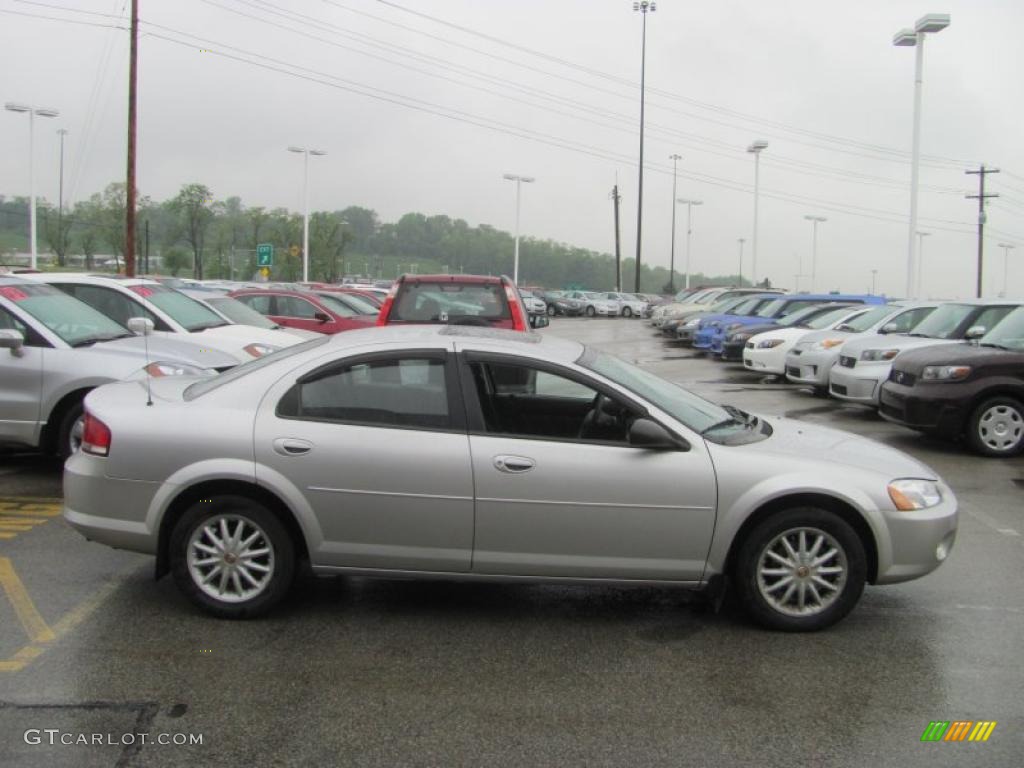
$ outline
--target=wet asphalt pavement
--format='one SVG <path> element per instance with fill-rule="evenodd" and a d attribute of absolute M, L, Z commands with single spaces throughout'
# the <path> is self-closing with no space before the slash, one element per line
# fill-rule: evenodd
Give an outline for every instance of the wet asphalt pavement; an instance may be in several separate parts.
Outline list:
<path fill-rule="evenodd" d="M 370 765 L 963 766 L 1019 766 L 1024 755 L 1024 456 L 1007 461 L 982 459 L 886 423 L 876 416 L 669 346 L 637 320 L 558 320 L 546 331 L 593 343 L 722 403 L 851 430 L 901 448 L 936 468 L 958 494 L 962 512 L 957 543 L 947 563 L 926 578 L 898 586 L 868 587 L 857 609 L 837 627 L 812 635 L 785 635 L 756 630 L 730 609 L 715 615 L 689 594 L 673 589 L 553 587 L 332 579 L 305 580 L 288 603 L 263 621 L 231 622 L 210 619 L 187 604 L 168 579 L 152 581 L 152 559 L 87 543 L 59 518 L 60 468 L 50 460 L 0 453 L 0 515 L 24 521 L 0 526 L 0 766 Z M 997 721 L 986 743 L 921 743 L 922 731 L 934 720 Z M 171 740 L 201 736 L 202 745 L 157 744 L 162 734 Z M 84 735 L 101 734 L 103 744 L 60 744 Z"/>

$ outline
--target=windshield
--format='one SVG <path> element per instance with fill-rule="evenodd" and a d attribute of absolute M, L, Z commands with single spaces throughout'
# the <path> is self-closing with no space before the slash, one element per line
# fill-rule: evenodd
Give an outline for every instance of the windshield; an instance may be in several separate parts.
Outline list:
<path fill-rule="evenodd" d="M 19 285 L 0 286 L 0 295 L 13 302 L 22 310 L 36 319 L 70 346 L 84 346 L 88 343 L 132 336 L 131 332 L 116 322 L 82 302 L 49 285 Z"/>
<path fill-rule="evenodd" d="M 229 324 L 225 320 L 208 307 L 176 290 L 160 285 L 136 285 L 128 287 L 135 293 L 151 302 L 180 325 L 190 332 L 196 332 Z"/>
<path fill-rule="evenodd" d="M 841 307 L 841 308 L 815 316 L 803 323 L 808 328 L 817 330 L 829 328 L 833 325 L 851 314 L 852 311 L 850 307 Z"/>
<path fill-rule="evenodd" d="M 961 304 L 945 304 L 938 307 L 913 330 L 911 336 L 921 336 L 940 339 L 952 339 L 956 330 L 971 313 L 975 309 L 971 305 Z"/>
<path fill-rule="evenodd" d="M 333 292 L 331 293 L 317 293 L 318 298 L 333 309 L 338 304 L 344 305 L 349 313 L 355 312 L 360 315 L 374 315 L 378 314 L 378 309 L 365 300 L 351 294 L 343 293 Z"/>
<path fill-rule="evenodd" d="M 856 317 L 848 320 L 838 327 L 839 330 L 858 332 L 866 331 L 894 314 L 896 310 L 891 306 L 882 305 L 871 309 Z"/>
<path fill-rule="evenodd" d="M 202 299 L 219 312 L 229 318 L 233 323 L 258 327 L 268 329 L 278 328 L 279 326 L 238 300 L 228 296 L 210 296 Z"/>
<path fill-rule="evenodd" d="M 774 317 L 776 312 L 782 309 L 786 304 L 786 300 L 782 299 L 777 299 L 767 303 L 756 311 L 755 315 L 759 317 Z"/>
<path fill-rule="evenodd" d="M 810 306 L 800 306 L 792 308 L 790 312 L 777 319 L 777 324 L 785 326 L 796 326 L 804 322 L 807 318 L 815 316 L 820 310 L 820 307 L 816 305 Z"/>
<path fill-rule="evenodd" d="M 1024 307 L 1015 310 L 1009 314 L 990 331 L 981 338 L 979 343 L 983 345 L 991 345 L 1017 351 L 1024 351 Z"/>
<path fill-rule="evenodd" d="M 618 358 L 588 347 L 579 360 L 579 364 L 605 377 L 642 397 L 694 431 L 700 433 L 714 425 L 731 419 L 730 413 L 720 406 L 703 399 L 674 384 Z"/>

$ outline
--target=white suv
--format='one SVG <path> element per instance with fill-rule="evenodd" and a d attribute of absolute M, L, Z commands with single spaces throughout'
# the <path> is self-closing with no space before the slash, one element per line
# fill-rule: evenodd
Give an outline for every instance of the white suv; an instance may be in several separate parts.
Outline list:
<path fill-rule="evenodd" d="M 123 326 L 129 317 L 146 317 L 154 323 L 154 335 L 175 335 L 187 337 L 233 356 L 236 362 L 243 362 L 300 342 L 296 336 L 283 332 L 230 323 L 211 309 L 178 291 L 167 287 L 154 280 L 66 273 L 45 273 L 25 276 L 54 286 L 92 307 Z"/>

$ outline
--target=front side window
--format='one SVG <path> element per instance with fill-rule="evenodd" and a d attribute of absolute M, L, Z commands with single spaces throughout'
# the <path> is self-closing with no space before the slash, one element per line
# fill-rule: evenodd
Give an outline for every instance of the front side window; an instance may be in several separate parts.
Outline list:
<path fill-rule="evenodd" d="M 271 295 L 260 293 L 262 294 L 250 294 L 238 296 L 238 300 L 256 312 L 264 316 L 274 314 L 271 310 L 272 299 Z"/>
<path fill-rule="evenodd" d="M 287 418 L 366 424 L 375 426 L 432 429 L 446 429 L 452 427 L 445 375 L 445 361 L 434 358 L 407 357 L 384 359 L 330 366 L 296 383 L 278 404 L 278 415 Z"/>
<path fill-rule="evenodd" d="M 1024 308 L 1018 308 L 990 331 L 980 340 L 980 344 L 994 346 L 1017 351 L 1024 351 Z"/>
<path fill-rule="evenodd" d="M 25 346 L 36 347 L 46 347 L 51 346 L 33 330 L 27 326 L 16 317 L 0 306 L 0 330 L 15 330 L 21 333 Z"/>
<path fill-rule="evenodd" d="M 997 307 L 990 307 L 981 312 L 971 325 L 976 326 L 980 326 L 986 329 L 986 331 L 993 329 L 1012 311 L 1013 307 L 999 306 Z"/>
<path fill-rule="evenodd" d="M 950 339 L 966 318 L 970 315 L 974 308 L 967 304 L 955 304 L 951 303 L 940 306 L 914 329 L 912 335 L 940 339 Z"/>
<path fill-rule="evenodd" d="M 276 295 L 277 315 L 297 319 L 314 320 L 317 310 L 316 306 L 304 299 L 292 296 Z"/>
<path fill-rule="evenodd" d="M 519 363 L 470 362 L 470 369 L 481 408 L 485 433 L 533 439 L 594 441 L 628 444 L 628 430 L 634 418 L 640 414 L 629 406 L 569 377 Z"/>
<path fill-rule="evenodd" d="M 935 307 L 920 307 L 903 312 L 886 322 L 884 327 L 894 326 L 890 333 L 907 333 L 912 330 L 928 316 L 934 311 Z"/>

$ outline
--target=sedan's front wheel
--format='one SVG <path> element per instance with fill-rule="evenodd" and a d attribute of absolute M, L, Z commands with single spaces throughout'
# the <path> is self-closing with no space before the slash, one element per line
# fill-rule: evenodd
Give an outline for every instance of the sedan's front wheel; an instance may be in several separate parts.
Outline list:
<path fill-rule="evenodd" d="M 623 308 L 622 313 L 624 317 L 628 318 L 632 317 L 633 313 L 631 308 L 627 306 Z"/>
<path fill-rule="evenodd" d="M 814 631 L 828 627 L 845 617 L 859 600 L 866 580 L 866 556 L 860 539 L 850 525 L 833 513 L 822 509 L 805 507 L 786 510 L 768 518 L 756 526 L 744 540 L 738 553 L 735 572 L 739 594 L 750 617 L 765 627 L 786 631 Z"/>
<path fill-rule="evenodd" d="M 263 614 L 287 594 L 295 574 L 295 547 L 290 535 L 277 517 L 260 503 L 242 496 L 222 495 L 200 500 L 187 510 L 173 529 L 170 542 L 171 571 L 178 588 L 197 605 L 222 618 L 249 618 Z"/>
<path fill-rule="evenodd" d="M 589 305 L 586 309 L 586 314 L 587 316 L 592 318 L 596 315 L 596 311 L 594 307 Z"/>
<path fill-rule="evenodd" d="M 549 304 L 546 308 L 546 312 L 548 316 L 553 317 L 556 315 L 557 310 L 553 304 Z"/>

